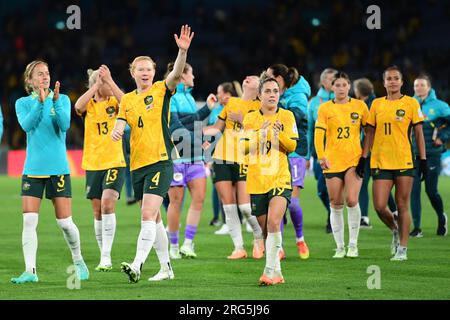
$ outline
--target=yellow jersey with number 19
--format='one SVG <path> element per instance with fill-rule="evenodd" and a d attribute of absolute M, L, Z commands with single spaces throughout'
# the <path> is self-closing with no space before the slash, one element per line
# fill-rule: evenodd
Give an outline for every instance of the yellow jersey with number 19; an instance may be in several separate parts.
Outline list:
<path fill-rule="evenodd" d="M 130 166 L 131 171 L 162 161 L 171 159 L 171 154 L 174 147 L 169 128 L 170 110 L 169 106 L 172 93 L 167 87 L 165 81 L 157 81 L 147 91 L 140 93 L 135 90 L 124 95 L 121 100 L 118 118 L 126 121 L 131 128 L 130 149 L 131 149 Z"/>
<path fill-rule="evenodd" d="M 83 113 L 85 130 L 82 166 L 83 170 L 102 170 L 119 167 L 125 167 L 126 165 L 123 153 L 122 141 L 113 141 L 110 135 L 115 123 L 119 106 L 118 100 L 113 95 L 106 100 L 97 102 L 93 98 L 88 102 L 85 113 Z"/>
<path fill-rule="evenodd" d="M 365 126 L 369 116 L 369 110 L 366 104 L 360 100 L 351 98 L 346 104 L 336 104 L 333 99 L 321 104 L 318 111 L 318 117 L 315 124 L 315 128 L 325 130 L 325 144 L 324 157 L 328 159 L 330 165 L 329 169 L 323 171 L 326 173 L 332 173 L 343 172 L 349 168 L 357 165 L 362 153 L 361 142 L 361 128 Z M 322 150 L 321 146 L 317 146 L 315 150 Z M 324 143 L 320 140 L 319 143 Z"/>
<path fill-rule="evenodd" d="M 295 149 L 298 138 L 298 133 L 294 116 L 292 112 L 278 107 L 277 113 L 270 115 L 264 115 L 260 110 L 246 115 L 243 122 L 245 133 L 245 138 L 250 145 L 246 186 L 248 194 L 263 194 L 268 192 L 273 189 L 292 189 L 288 154 Z M 273 125 L 277 120 L 281 122 L 282 126 L 282 130 L 279 134 L 279 140 L 271 135 Z M 268 134 L 265 143 L 262 139 L 260 129 L 265 121 L 269 121 L 270 125 L 267 129 Z M 292 150 L 286 150 L 280 141 L 290 141 Z"/>
<path fill-rule="evenodd" d="M 389 100 L 385 97 L 375 99 L 372 104 L 369 117 L 368 124 L 375 128 L 375 133 L 373 145 L 371 153 L 371 160 L 370 167 L 374 169 L 393 170 L 406 169 L 410 169 L 414 167 L 413 151 L 412 146 L 412 130 L 413 126 L 424 121 L 424 117 L 421 111 L 419 103 L 413 98 L 405 95 L 398 100 Z"/>

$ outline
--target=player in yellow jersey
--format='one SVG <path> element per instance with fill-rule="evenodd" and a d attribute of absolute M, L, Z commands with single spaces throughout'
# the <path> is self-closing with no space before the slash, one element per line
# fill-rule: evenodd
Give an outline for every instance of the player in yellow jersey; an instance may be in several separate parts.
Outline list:
<path fill-rule="evenodd" d="M 261 259 L 264 254 L 264 245 L 262 231 L 255 217 L 251 215 L 250 197 L 246 191 L 247 166 L 243 154 L 239 149 L 239 141 L 243 132 L 243 120 L 245 115 L 249 113 L 259 111 L 261 102 L 257 99 L 259 79 L 257 76 L 247 76 L 244 80 L 242 85 L 243 89 L 243 94 L 241 98 L 231 97 L 219 115 L 217 122 L 213 125 L 204 129 L 204 135 L 214 135 L 219 131 L 224 133 L 215 146 L 213 157 L 213 168 L 212 173 L 213 181 L 217 190 L 224 209 L 226 220 L 234 246 L 234 250 L 228 258 L 232 260 L 247 258 L 247 256 L 242 235 L 241 224 L 238 213 L 238 207 L 242 214 L 248 221 L 252 228 L 254 237 L 254 242 L 252 256 L 256 259 Z"/>
<path fill-rule="evenodd" d="M 362 183 L 364 158 L 361 158 L 362 152 L 360 137 L 362 128 L 366 125 L 369 115 L 368 107 L 363 101 L 349 97 L 351 83 L 349 78 L 344 72 L 338 72 L 332 82 L 332 86 L 335 98 L 320 105 L 315 126 L 314 143 L 320 165 L 323 170 L 330 200 L 330 221 L 334 238 L 337 248 L 333 258 L 342 258 L 346 256 L 352 258 L 358 257 L 358 250 L 357 246 L 361 215 L 359 204 L 359 194 Z M 345 250 L 345 227 L 343 214 L 344 208 L 344 199 L 347 207 L 349 235 L 349 242 L 347 254 Z"/>
<path fill-rule="evenodd" d="M 173 69 L 168 75 L 165 81 L 160 81 L 153 83 L 156 65 L 150 57 L 142 56 L 135 58 L 130 67 L 130 72 L 136 83 L 138 89 L 123 96 L 120 105 L 118 118 L 112 134 L 112 139 L 117 141 L 122 138 L 126 122 L 131 128 L 131 162 L 130 166 L 132 174 L 135 197 L 140 203 L 141 211 L 141 229 L 138 239 L 136 256 L 132 263 L 122 262 L 122 270 L 128 275 L 130 282 L 135 283 L 139 281 L 142 268 L 152 247 L 154 247 L 161 265 L 160 271 L 153 277 L 149 278 L 149 281 L 157 281 L 174 278 L 169 256 L 167 235 L 161 218 L 160 209 L 163 199 L 166 195 L 173 177 L 173 164 L 171 159 L 176 155 L 171 138 L 171 130 L 174 122 L 170 116 L 169 101 L 179 81 L 186 62 L 187 54 L 194 34 L 188 25 L 183 25 L 179 36 L 173 35 L 179 50 Z"/>
<path fill-rule="evenodd" d="M 126 165 L 123 154 L 122 143 L 112 141 L 109 135 L 115 123 L 121 98 L 123 94 L 112 78 L 109 69 L 105 64 L 97 70 L 88 69 L 89 80 L 88 89 L 75 103 L 75 111 L 84 118 L 85 134 L 82 167 L 86 172 L 86 197 L 91 200 L 94 216 L 94 226 L 95 234 L 101 255 L 100 263 L 95 270 L 100 271 L 107 271 L 112 270 L 111 253 L 116 227 L 115 205 L 119 197 L 124 181 L 124 169 Z"/>
<path fill-rule="evenodd" d="M 363 156 L 367 157 L 370 147 L 372 148 L 370 164 L 373 180 L 373 200 L 375 209 L 379 217 L 393 233 L 393 238 L 391 247 L 392 261 L 400 261 L 407 260 L 407 246 L 411 221 L 409 207 L 412 186 L 415 173 L 414 166 L 413 152 L 411 141 L 412 129 L 414 132 L 419 153 L 419 176 L 422 177 L 426 171 L 426 160 L 425 145 L 422 127 L 424 119 L 419 103 L 413 98 L 401 93 L 401 88 L 403 84 L 403 77 L 398 67 L 394 66 L 386 69 L 383 74 L 384 86 L 387 92 L 387 96 L 373 100 L 368 122 L 367 141 L 368 146 L 364 146 Z M 395 199 L 398 209 L 398 224 L 387 205 L 389 194 L 395 184 Z"/>
<path fill-rule="evenodd" d="M 247 114 L 244 120 L 245 138 L 245 151 L 249 153 L 247 180 L 247 191 L 251 196 L 252 213 L 257 219 L 266 236 L 266 264 L 263 274 L 260 278 L 260 285 L 268 285 L 284 283 L 284 279 L 282 274 L 279 253 L 281 249 L 282 238 L 280 229 L 281 221 L 286 211 L 292 195 L 292 185 L 288 154 L 294 151 L 297 145 L 298 135 L 295 119 L 292 112 L 278 107 L 278 103 L 280 95 L 280 88 L 278 82 L 272 78 L 266 78 L 261 81 L 259 88 L 259 95 L 261 102 L 261 110 Z"/>

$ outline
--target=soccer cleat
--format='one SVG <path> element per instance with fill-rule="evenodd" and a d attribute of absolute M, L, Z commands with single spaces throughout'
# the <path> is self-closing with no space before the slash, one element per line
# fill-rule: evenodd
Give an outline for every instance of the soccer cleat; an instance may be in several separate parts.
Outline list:
<path fill-rule="evenodd" d="M 437 231 L 437 235 L 440 236 L 446 236 L 448 232 L 447 223 L 448 225 L 448 218 L 446 214 L 447 213 L 443 213 L 444 219 L 444 221 L 440 221 L 438 225 Z"/>
<path fill-rule="evenodd" d="M 37 282 L 39 281 L 38 276 L 35 274 L 28 272 L 24 271 L 19 277 L 15 278 L 11 278 L 11 282 L 15 284 L 20 284 Z"/>
<path fill-rule="evenodd" d="M 178 246 L 174 248 L 172 247 L 170 248 L 169 253 L 170 259 L 177 260 L 177 259 L 181 259 L 182 257 L 179 251 Z"/>
<path fill-rule="evenodd" d="M 122 262 L 121 265 L 121 271 L 128 275 L 129 281 L 129 283 L 136 283 L 139 281 L 140 277 L 140 270 L 137 270 L 133 269 L 132 265 L 128 263 L 124 262 Z"/>
<path fill-rule="evenodd" d="M 164 270 L 160 269 L 160 270 L 157 274 L 152 277 L 149 278 L 148 281 L 157 281 L 170 280 L 174 279 L 174 274 L 172 270 L 168 269 Z"/>
<path fill-rule="evenodd" d="M 227 224 L 223 224 L 220 229 L 214 232 L 214 234 L 219 235 L 228 235 L 229 233 L 229 228 Z"/>
<path fill-rule="evenodd" d="M 252 257 L 255 259 L 260 259 L 264 257 L 264 253 L 265 249 L 264 244 L 264 240 L 262 239 L 258 239 L 260 240 L 255 239 L 253 242 L 253 248 Z"/>
<path fill-rule="evenodd" d="M 76 268 L 76 273 L 79 279 L 79 280 L 83 281 L 84 280 L 88 280 L 89 278 L 89 271 L 84 261 L 82 260 L 74 262 L 75 270 Z"/>
<path fill-rule="evenodd" d="M 399 236 L 398 232 L 394 232 L 396 233 L 393 233 L 393 237 L 391 245 L 391 255 L 395 255 L 397 251 L 397 247 L 399 246 Z"/>
<path fill-rule="evenodd" d="M 99 264 L 95 269 L 95 271 L 102 272 L 107 272 L 112 270 L 112 265 L 103 265 Z"/>
<path fill-rule="evenodd" d="M 341 259 L 339 258 L 344 258 L 346 254 L 345 249 L 346 248 L 337 248 L 335 253 L 333 257 L 334 258 Z"/>
<path fill-rule="evenodd" d="M 348 249 L 346 256 L 346 257 L 351 258 L 357 258 L 359 256 L 358 249 L 356 246 L 349 246 Z"/>
<path fill-rule="evenodd" d="M 361 218 L 360 225 L 360 229 L 372 229 L 372 226 L 369 221 L 367 217 L 367 219 Z"/>
<path fill-rule="evenodd" d="M 422 238 L 423 236 L 422 230 L 419 228 L 415 228 L 410 232 L 409 236 L 411 237 Z"/>
<path fill-rule="evenodd" d="M 180 253 L 183 258 L 196 258 L 197 256 L 193 248 L 193 244 L 192 246 L 187 245 L 183 245 L 180 249 Z"/>
<path fill-rule="evenodd" d="M 286 255 L 284 249 L 282 248 L 281 247 L 278 253 L 279 258 L 280 260 L 284 260 L 286 259 Z"/>
<path fill-rule="evenodd" d="M 211 226 L 215 226 L 217 227 L 222 225 L 222 222 L 219 220 L 214 218 L 210 221 L 209 225 Z"/>
<path fill-rule="evenodd" d="M 305 241 L 298 241 L 297 243 L 297 247 L 299 255 L 301 259 L 308 259 L 309 257 L 309 249 Z"/>
<path fill-rule="evenodd" d="M 274 284 L 273 279 L 268 276 L 264 274 L 259 278 L 259 286 L 269 286 Z"/>
<path fill-rule="evenodd" d="M 395 255 L 389 260 L 392 261 L 405 261 L 407 260 L 407 256 L 406 252 L 401 252 L 397 251 Z"/>
<path fill-rule="evenodd" d="M 236 249 L 238 250 L 234 250 L 231 255 L 227 257 L 228 259 L 233 260 L 243 259 L 247 258 L 247 253 L 245 249 Z"/>
<path fill-rule="evenodd" d="M 280 284 L 284 284 L 285 282 L 284 278 L 281 274 L 281 276 L 274 276 L 272 279 L 273 285 Z"/>

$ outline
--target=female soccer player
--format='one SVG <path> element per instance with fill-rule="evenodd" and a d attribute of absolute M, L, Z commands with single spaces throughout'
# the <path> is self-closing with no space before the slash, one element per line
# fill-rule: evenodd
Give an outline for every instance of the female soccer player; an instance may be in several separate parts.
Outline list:
<path fill-rule="evenodd" d="M 82 167 L 86 172 L 86 196 L 91 202 L 94 213 L 94 226 L 95 234 L 101 253 L 100 263 L 95 270 L 100 271 L 107 271 L 112 270 L 111 253 L 116 227 L 115 205 L 123 185 L 126 164 L 123 153 L 122 143 L 112 141 L 109 135 L 115 123 L 118 111 L 119 103 L 123 93 L 113 81 L 109 69 L 105 64 L 97 70 L 88 69 L 89 80 L 88 89 L 75 103 L 76 113 L 84 117 L 85 133 Z"/>
<path fill-rule="evenodd" d="M 363 101 L 349 98 L 349 93 L 351 86 L 350 78 L 343 72 L 338 72 L 332 82 L 335 98 L 319 106 L 317 122 L 315 124 L 315 137 L 314 141 L 319 163 L 324 172 L 330 201 L 331 216 L 330 221 L 334 238 L 337 248 L 333 258 L 349 257 L 354 258 L 358 257 L 358 250 L 357 246 L 361 215 L 358 199 L 361 186 L 364 168 L 360 164 L 365 160 L 361 158 L 362 151 L 360 138 L 362 127 L 366 125 L 369 114 L 368 107 Z M 348 253 L 345 252 L 343 205 L 344 207 L 344 198 L 347 206 L 349 237 Z"/>
<path fill-rule="evenodd" d="M 170 113 L 169 104 L 171 96 L 180 80 L 186 61 L 187 53 L 194 34 L 188 25 L 183 25 L 181 29 L 180 36 L 174 35 L 176 43 L 179 48 L 173 71 L 167 76 L 166 80 L 153 83 L 155 72 L 155 64 L 150 57 L 142 56 L 135 58 L 130 67 L 130 72 L 136 83 L 137 89 L 123 96 L 120 104 L 118 117 L 112 133 L 112 139 L 117 141 L 122 138 L 126 122 L 131 128 L 131 139 L 130 143 L 131 151 L 131 168 L 135 197 L 140 202 L 141 212 L 141 228 L 137 243 L 137 251 L 133 263 L 122 262 L 122 270 L 128 275 L 130 282 L 135 283 L 139 281 L 142 268 L 153 245 L 161 264 L 161 270 L 148 281 L 156 281 L 173 278 L 174 276 L 170 262 L 167 237 L 160 213 L 160 208 L 164 197 L 167 193 L 173 176 L 172 152 L 174 148 L 171 138 L 169 123 L 171 127 L 175 124 L 169 117 Z"/>
<path fill-rule="evenodd" d="M 36 271 L 36 258 L 38 241 L 36 231 L 41 200 L 45 189 L 47 199 L 51 199 L 54 207 L 57 222 L 71 251 L 76 273 L 80 280 L 88 280 L 89 272 L 81 254 L 79 230 L 72 220 L 70 171 L 66 153 L 66 132 L 70 126 L 70 101 L 67 95 L 60 94 L 60 83 L 56 81 L 54 92 L 50 88 L 50 75 L 48 64 L 43 61 L 35 60 L 27 65 L 24 75 L 25 88 L 29 96 L 23 97 L 16 101 L 16 112 L 20 126 L 26 132 L 27 138 L 26 158 L 22 178 L 22 192 L 23 224 L 22 241 L 25 264 L 25 271 L 19 277 L 10 279 L 13 283 L 20 284 L 30 282 L 38 282 L 38 277 Z"/>
<path fill-rule="evenodd" d="M 190 64 L 186 63 L 181 76 L 181 80 L 176 89 L 176 93 L 172 96 L 170 104 L 170 113 L 177 117 L 185 128 L 173 134 L 172 138 L 179 152 L 180 158 L 174 160 L 174 174 L 168 193 L 170 202 L 167 211 L 168 231 L 170 243 L 170 249 L 169 254 L 172 259 L 189 258 L 197 258 L 193 242 L 201 216 L 206 192 L 206 174 L 204 162 L 202 144 L 197 144 L 189 137 L 196 135 L 201 139 L 202 138 L 201 125 L 202 121 L 208 117 L 214 105 L 214 101 L 207 99 L 207 103 L 204 107 L 197 110 L 196 103 L 190 92 L 194 86 L 194 78 L 193 69 Z M 180 218 L 184 196 L 185 187 L 188 187 L 191 197 L 191 202 L 186 219 L 185 238 L 183 245 L 179 248 L 178 238 L 179 230 Z M 173 70 L 174 63 L 169 63 L 166 75 Z"/>
<path fill-rule="evenodd" d="M 252 213 L 258 220 L 266 235 L 266 264 L 262 275 L 259 280 L 260 285 L 270 285 L 284 283 L 279 256 L 282 240 L 280 225 L 291 198 L 292 189 L 290 167 L 289 169 L 288 153 L 295 151 L 298 135 L 294 115 L 289 111 L 278 108 L 280 90 L 278 82 L 272 78 L 264 78 L 259 87 L 259 96 L 261 100 L 261 110 L 245 115 L 244 127 L 247 138 L 245 142 L 245 151 L 250 152 L 247 180 L 247 192 L 251 195 Z"/>
<path fill-rule="evenodd" d="M 407 260 L 407 246 L 409 234 L 409 228 L 411 221 L 409 210 L 409 205 L 412 186 L 415 173 L 411 141 L 411 133 L 414 128 L 419 155 L 419 175 L 421 179 L 426 172 L 426 153 L 422 125 L 424 118 L 418 102 L 414 98 L 401 94 L 401 88 L 403 84 L 402 75 L 398 67 L 393 66 L 386 69 L 383 74 L 384 85 L 388 96 L 375 99 L 372 104 L 369 118 L 367 122 L 369 126 L 366 135 L 366 143 L 363 152 L 363 158 L 367 157 L 371 146 L 371 164 L 373 183 L 373 199 L 375 209 L 380 218 L 393 233 L 393 238 L 391 247 L 392 261 L 400 261 Z M 389 194 L 395 184 L 395 200 L 398 210 L 398 225 L 387 205 Z"/>
<path fill-rule="evenodd" d="M 239 140 L 242 134 L 243 125 L 242 125 L 245 115 L 251 112 L 259 111 L 260 103 L 257 99 L 259 78 L 256 76 L 247 76 L 243 82 L 243 94 L 241 98 L 237 98 L 231 97 L 220 114 L 216 123 L 212 126 L 205 128 L 203 132 L 206 135 L 214 135 L 219 131 L 224 133 L 215 146 L 215 150 L 213 156 L 213 181 L 217 190 L 224 209 L 226 220 L 234 246 L 234 252 L 227 258 L 233 260 L 247 258 L 247 253 L 245 249 L 242 235 L 241 224 L 238 213 L 238 203 L 240 211 L 252 226 L 254 238 L 253 254 L 253 258 L 258 259 L 262 258 L 264 254 L 264 243 L 261 229 L 255 217 L 251 215 L 250 197 L 246 191 L 247 166 L 245 157 L 241 155 L 239 148 Z"/>
<path fill-rule="evenodd" d="M 444 207 L 442 199 L 438 191 L 438 180 L 441 169 L 441 155 L 445 150 L 445 145 L 450 139 L 450 109 L 447 103 L 441 100 L 437 99 L 435 91 L 431 86 L 431 82 L 428 76 L 424 75 L 420 75 L 414 82 L 415 99 L 421 104 L 421 109 L 425 118 L 423 126 L 423 131 L 425 140 L 427 164 L 428 168 L 425 178 L 425 187 L 426 193 L 437 215 L 438 220 L 437 235 L 444 236 L 447 234 L 447 216 L 444 212 Z M 411 209 L 413 218 L 414 228 L 410 235 L 413 237 L 422 237 L 421 222 L 421 181 L 419 175 L 420 172 L 416 171 L 412 190 L 411 203 Z"/>
<path fill-rule="evenodd" d="M 308 127 L 307 117 L 308 99 L 311 94 L 311 90 L 307 81 L 299 74 L 297 69 L 293 67 L 289 68 L 282 64 L 275 64 L 266 69 L 267 76 L 275 78 L 278 82 L 280 86 L 280 105 L 285 109 L 289 110 L 294 114 L 299 132 L 299 140 L 295 151 L 289 155 L 289 159 L 293 181 L 293 185 L 292 199 L 289 205 L 289 209 L 291 217 L 295 230 L 298 253 L 301 259 L 309 259 L 309 249 L 304 239 L 303 230 L 303 212 L 299 200 L 300 188 L 304 187 L 304 178 L 306 171 L 307 162 L 310 158 L 308 147 L 307 131 Z M 283 259 L 285 256 L 283 248 L 280 252 Z"/>

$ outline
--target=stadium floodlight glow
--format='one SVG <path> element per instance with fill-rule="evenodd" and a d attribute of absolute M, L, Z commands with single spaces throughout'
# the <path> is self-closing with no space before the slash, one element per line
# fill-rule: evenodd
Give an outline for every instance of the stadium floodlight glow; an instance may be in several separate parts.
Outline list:
<path fill-rule="evenodd" d="M 317 18 L 313 18 L 311 21 L 311 24 L 315 27 L 317 27 L 321 25 L 321 21 Z"/>
<path fill-rule="evenodd" d="M 55 24 L 55 28 L 59 30 L 64 30 L 65 26 L 65 23 L 63 21 L 59 21 Z"/>

